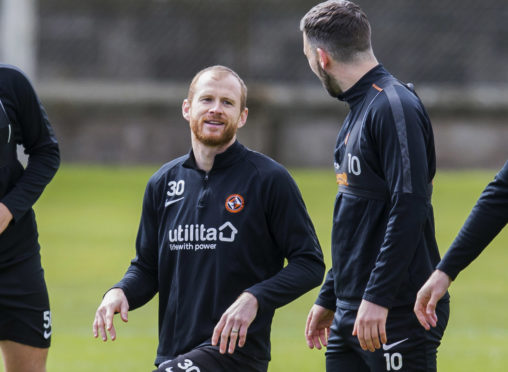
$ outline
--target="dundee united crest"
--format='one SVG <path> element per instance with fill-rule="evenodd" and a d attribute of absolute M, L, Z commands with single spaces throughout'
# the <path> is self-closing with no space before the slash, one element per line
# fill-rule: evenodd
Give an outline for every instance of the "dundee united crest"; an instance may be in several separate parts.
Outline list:
<path fill-rule="evenodd" d="M 242 196 L 238 194 L 233 194 L 226 198 L 225 206 L 228 211 L 232 213 L 237 213 L 243 210 L 244 206 L 244 200 Z"/>

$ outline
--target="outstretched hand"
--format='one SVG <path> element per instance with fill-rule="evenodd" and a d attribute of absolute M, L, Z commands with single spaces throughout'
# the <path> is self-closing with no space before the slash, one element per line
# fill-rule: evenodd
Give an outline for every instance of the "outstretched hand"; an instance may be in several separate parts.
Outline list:
<path fill-rule="evenodd" d="M 329 335 L 334 316 L 334 311 L 328 309 L 319 305 L 314 304 L 308 314 L 305 330 L 305 336 L 308 347 L 312 349 L 315 347 L 320 350 L 322 346 L 326 347 L 327 345 Z"/>
<path fill-rule="evenodd" d="M 420 323 L 426 330 L 430 330 L 430 326 L 435 327 L 437 323 L 437 316 L 435 311 L 437 303 L 444 295 L 451 284 L 452 280 L 447 274 L 439 270 L 435 270 L 417 294 L 417 298 L 414 307 L 414 311 Z"/>
<path fill-rule="evenodd" d="M 238 298 L 224 313 L 214 329 L 212 340 L 212 345 L 216 345 L 220 342 L 219 350 L 222 355 L 227 351 L 231 354 L 234 352 L 238 341 L 238 347 L 242 347 L 245 345 L 248 329 L 250 325 L 256 317 L 259 305 L 255 296 L 248 292 L 243 292 Z M 228 339 L 229 341 L 229 348 L 228 345 Z"/>
<path fill-rule="evenodd" d="M 93 324 L 93 334 L 96 339 L 100 334 L 103 341 L 107 341 L 107 333 L 108 331 L 113 342 L 116 338 L 116 331 L 113 322 L 113 320 L 115 313 L 120 313 L 121 318 L 124 322 L 128 322 L 128 310 L 129 308 L 128 301 L 122 289 L 118 288 L 114 288 L 106 293 L 101 303 L 96 312 Z"/>

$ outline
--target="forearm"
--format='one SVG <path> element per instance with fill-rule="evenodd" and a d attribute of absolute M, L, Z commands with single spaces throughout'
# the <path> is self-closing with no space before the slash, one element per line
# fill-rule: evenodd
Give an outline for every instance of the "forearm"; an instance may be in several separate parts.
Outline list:
<path fill-rule="evenodd" d="M 428 210 L 428 202 L 425 198 L 409 194 L 400 194 L 395 197 L 389 217 L 384 240 L 379 253 L 364 294 L 364 299 L 381 306 L 390 308 L 401 285 L 402 279 L 408 277 L 403 274 L 408 272 L 408 268 L 414 258 L 418 245 L 423 237 Z"/>
<path fill-rule="evenodd" d="M 454 280 L 461 271 L 469 265 L 472 261 L 478 257 L 481 253 L 502 229 L 506 225 L 506 221 L 490 214 L 484 213 L 477 211 L 476 213 L 472 213 L 468 218 L 449 249 L 437 267 L 440 270 L 446 273 Z"/>
<path fill-rule="evenodd" d="M 112 288 L 121 288 L 124 292 L 129 304 L 129 309 L 132 310 L 142 306 L 152 299 L 158 290 L 157 278 L 156 274 L 144 269 L 140 266 L 133 263 L 128 269 L 122 280 L 113 286 Z"/>
<path fill-rule="evenodd" d="M 60 162 L 59 150 L 57 144 L 51 144 L 33 152 L 29 157 L 27 166 L 22 175 L 16 182 L 15 186 L 3 197 L 1 201 L 9 210 L 12 214 L 15 221 L 22 217 L 33 206 L 55 174 L 59 166 Z"/>
<path fill-rule="evenodd" d="M 254 295 L 258 300 L 260 309 L 268 308 L 273 309 L 280 307 L 292 301 L 313 288 L 317 287 L 322 281 L 324 273 L 324 265 L 322 261 L 313 257 L 299 257 L 289 261 L 286 267 L 270 278 L 254 285 L 245 290 Z"/>
<path fill-rule="evenodd" d="M 336 307 L 336 302 L 337 300 L 334 289 L 334 282 L 333 269 L 330 269 L 327 274 L 324 282 L 321 288 L 317 299 L 315 303 L 327 309 L 335 311 Z"/>
<path fill-rule="evenodd" d="M 504 167 L 496 176 L 494 180 L 487 185 L 450 248 L 437 268 L 449 275 L 453 279 L 478 256 L 503 228 L 508 221 L 508 161 Z"/>

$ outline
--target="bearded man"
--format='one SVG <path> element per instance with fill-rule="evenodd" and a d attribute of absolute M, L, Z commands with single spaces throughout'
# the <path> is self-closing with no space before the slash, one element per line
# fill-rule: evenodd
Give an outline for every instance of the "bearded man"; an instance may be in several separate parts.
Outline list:
<path fill-rule="evenodd" d="M 288 303 L 321 283 L 324 273 L 323 257 L 315 231 L 295 182 L 282 166 L 266 156 L 248 149 L 237 141 L 235 132 L 246 123 L 248 112 L 246 105 L 247 89 L 241 78 L 232 70 L 223 66 L 212 66 L 199 72 L 192 81 L 182 107 L 183 117 L 190 123 L 192 148 L 189 153 L 166 164 L 150 178 L 146 189 L 140 225 L 136 242 L 136 255 L 122 280 L 106 293 L 97 311 L 93 325 L 94 336 L 106 341 L 108 331 L 112 340 L 117 337 L 112 318 L 116 312 L 126 322 L 128 311 L 146 304 L 158 291 L 159 297 L 159 344 L 155 363 L 159 371 L 267 371 L 270 354 L 270 328 L 275 309 Z"/>

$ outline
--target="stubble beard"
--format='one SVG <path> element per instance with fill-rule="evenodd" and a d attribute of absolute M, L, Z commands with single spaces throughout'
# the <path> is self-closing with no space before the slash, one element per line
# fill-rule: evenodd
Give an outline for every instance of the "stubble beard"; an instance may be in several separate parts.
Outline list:
<path fill-rule="evenodd" d="M 323 86 L 329 94 L 330 96 L 335 97 L 336 97 L 343 93 L 339 86 L 334 78 L 318 65 L 317 68 L 318 68 L 319 76 Z"/>

